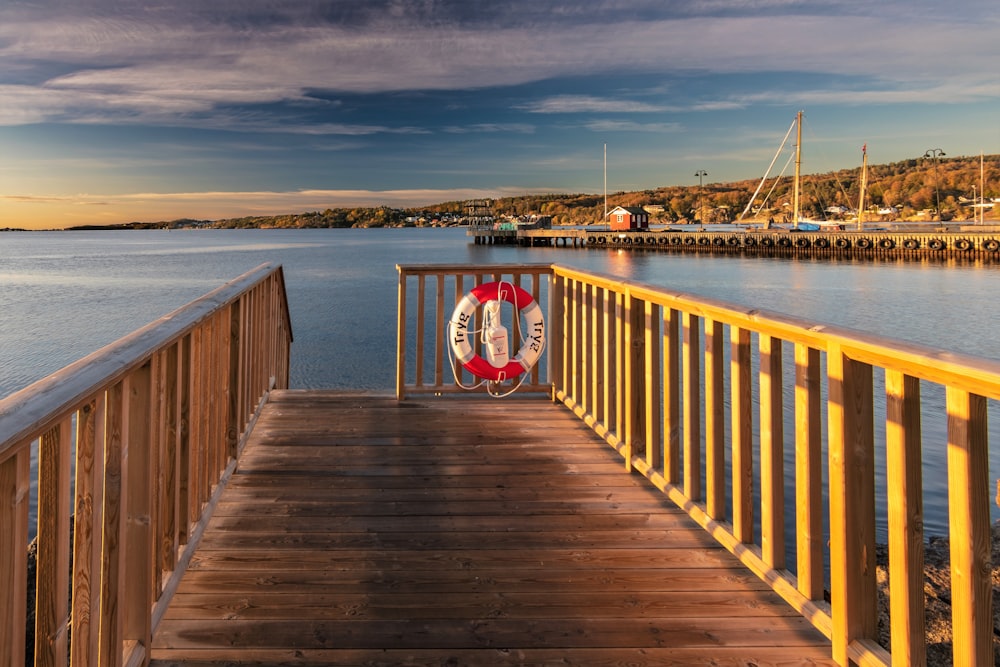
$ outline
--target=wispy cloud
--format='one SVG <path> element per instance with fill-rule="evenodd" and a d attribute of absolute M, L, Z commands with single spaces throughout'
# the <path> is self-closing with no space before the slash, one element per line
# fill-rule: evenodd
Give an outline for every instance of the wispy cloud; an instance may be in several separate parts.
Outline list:
<path fill-rule="evenodd" d="M 651 113 L 665 111 L 666 107 L 656 104 L 632 100 L 579 95 L 561 95 L 532 101 L 524 104 L 520 108 L 532 113 L 562 114 L 575 113 Z"/>

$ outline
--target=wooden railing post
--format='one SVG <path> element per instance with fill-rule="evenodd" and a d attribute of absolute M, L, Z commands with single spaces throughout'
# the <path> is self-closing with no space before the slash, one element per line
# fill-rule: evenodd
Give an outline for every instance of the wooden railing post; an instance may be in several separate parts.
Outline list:
<path fill-rule="evenodd" d="M 683 320 L 682 363 L 683 367 L 683 479 L 685 495 L 694 502 L 702 499 L 701 476 L 701 467 L 702 463 L 701 442 L 702 426 L 700 393 L 701 383 L 701 367 L 700 318 L 690 313 L 684 313 Z"/>
<path fill-rule="evenodd" d="M 644 390 L 644 335 L 643 331 L 644 317 L 643 302 L 626 291 L 625 298 L 625 354 L 623 383 L 625 390 L 624 402 L 625 406 L 624 442 L 625 442 L 624 463 L 626 470 L 632 470 L 633 458 L 638 452 L 645 452 L 645 446 L 643 430 L 646 398 Z"/>
<path fill-rule="evenodd" d="M 125 387 L 126 404 L 125 413 L 127 419 L 124 431 L 126 437 L 123 448 L 123 469 L 126 493 L 124 500 L 125 537 L 124 546 L 124 573 L 128 595 L 124 597 L 123 622 L 123 639 L 136 655 L 147 655 L 151 642 L 151 611 L 153 599 L 152 569 L 154 562 L 152 544 L 152 453 L 153 448 L 150 417 L 152 401 L 152 379 L 151 364 L 146 363 L 126 378 Z"/>
<path fill-rule="evenodd" d="M 38 472 L 38 542 L 37 563 L 35 638 L 35 665 L 65 665 L 68 645 L 69 613 L 69 576 L 70 554 L 69 536 L 70 520 L 70 478 L 71 460 L 70 423 L 68 418 L 42 436 L 39 445 Z"/>
<path fill-rule="evenodd" d="M 25 647 L 27 580 L 27 547 L 29 528 L 29 490 L 30 458 L 28 448 L 22 448 L 0 461 L 0 534 L 6 537 L 0 541 L 0 667 L 21 667 L 25 662 Z"/>
<path fill-rule="evenodd" d="M 891 639 L 893 660 L 908 665 L 924 665 L 926 660 L 924 605 L 924 546 L 921 459 L 920 380 L 897 371 L 887 371 L 885 380 L 887 401 L 886 439 L 890 594 L 890 616 L 897 620 Z"/>
<path fill-rule="evenodd" d="M 833 345 L 828 351 L 829 403 L 828 408 L 829 452 L 831 607 L 833 630 L 833 657 L 840 665 L 848 665 L 852 642 L 874 638 L 877 630 L 875 560 L 874 444 L 872 367 L 847 357 L 840 347 Z"/>
<path fill-rule="evenodd" d="M 731 455 L 732 497 L 732 521 L 734 537 L 741 543 L 751 543 L 753 539 L 753 447 L 751 341 L 750 330 L 733 326 L 730 331 L 731 348 L 730 363 L 731 389 Z"/>
<path fill-rule="evenodd" d="M 820 354 L 818 350 L 797 344 L 795 350 L 795 468 L 797 558 L 797 571 L 798 589 L 805 597 L 815 600 L 822 598 L 825 585 L 822 552 L 824 543 L 822 507 L 823 490 L 822 477 L 821 379 Z"/>
<path fill-rule="evenodd" d="M 989 522 L 989 464 L 987 446 L 987 407 L 985 398 L 949 386 L 946 393 L 948 420 L 949 525 L 951 557 L 951 581 L 954 647 L 954 665 L 987 665 L 993 662 L 992 584 L 991 573 L 991 532 Z"/>
<path fill-rule="evenodd" d="M 759 340 L 760 368 L 760 446 L 761 492 L 761 543 L 763 560 L 772 568 L 781 569 L 785 568 L 784 505 L 784 444 L 782 378 L 782 343 L 779 339 L 762 335 Z"/>

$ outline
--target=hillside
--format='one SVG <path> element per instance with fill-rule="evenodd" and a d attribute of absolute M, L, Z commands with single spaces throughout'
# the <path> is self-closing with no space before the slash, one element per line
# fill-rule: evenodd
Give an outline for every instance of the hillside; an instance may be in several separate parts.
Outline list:
<path fill-rule="evenodd" d="M 867 209 L 894 207 L 897 212 L 881 216 L 885 220 L 933 220 L 939 198 L 942 220 L 973 219 L 973 208 L 968 205 L 980 192 L 980 158 L 976 156 L 934 160 L 916 159 L 868 167 Z M 417 209 L 396 209 L 383 206 L 370 208 L 341 208 L 276 216 L 254 216 L 211 221 L 181 220 L 170 222 L 118 224 L 102 229 L 184 227 L 242 228 L 316 228 L 383 227 L 462 224 L 470 210 L 467 201 L 451 201 Z M 608 206 L 651 206 L 653 224 L 681 221 L 710 223 L 736 221 L 760 183 L 759 179 L 725 183 L 662 187 L 652 190 L 608 193 Z M 552 216 L 555 225 L 585 225 L 602 223 L 605 203 L 603 194 L 538 194 L 489 200 L 489 209 L 476 212 L 493 216 L 539 214 Z M 802 175 L 801 210 L 804 217 L 815 219 L 837 218 L 826 211 L 834 207 L 857 208 L 861 167 L 829 173 Z M 779 220 L 788 213 L 793 187 L 791 177 L 769 178 L 757 197 L 755 208 L 761 207 L 758 215 Z M 986 212 L 986 218 L 1000 218 L 1000 154 L 984 157 L 985 196 L 998 204 Z"/>

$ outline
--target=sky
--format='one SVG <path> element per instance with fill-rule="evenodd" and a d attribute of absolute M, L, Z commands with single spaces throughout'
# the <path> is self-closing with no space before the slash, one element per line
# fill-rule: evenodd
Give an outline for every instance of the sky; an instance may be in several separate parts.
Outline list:
<path fill-rule="evenodd" d="M 503 0 L 0 0 L 0 227 L 60 228 L 74 225 L 269 215 L 359 206 L 411 207 L 455 200 L 537 193 L 603 193 L 625 191 L 699 183 L 715 183 L 762 178 L 798 111 L 803 111 L 802 171 L 811 174 L 859 166 L 865 143 L 872 165 L 909 159 L 938 148 L 948 156 L 1000 154 L 1000 13 L 992 0 Z"/>

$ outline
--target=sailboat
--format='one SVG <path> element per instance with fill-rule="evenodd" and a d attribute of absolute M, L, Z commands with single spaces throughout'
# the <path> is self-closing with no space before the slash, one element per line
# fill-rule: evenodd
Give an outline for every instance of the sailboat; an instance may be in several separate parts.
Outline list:
<path fill-rule="evenodd" d="M 799 111 L 784 138 L 759 185 L 746 207 L 739 217 L 740 222 L 748 212 L 768 177 L 778 157 L 785 146 L 793 130 L 796 130 L 795 151 L 794 157 L 795 163 L 792 210 L 792 229 L 804 231 L 817 231 L 824 223 L 817 221 L 801 219 L 800 192 L 802 131 L 803 111 Z M 764 225 L 764 229 L 771 229 L 773 224 L 770 218 Z"/>

